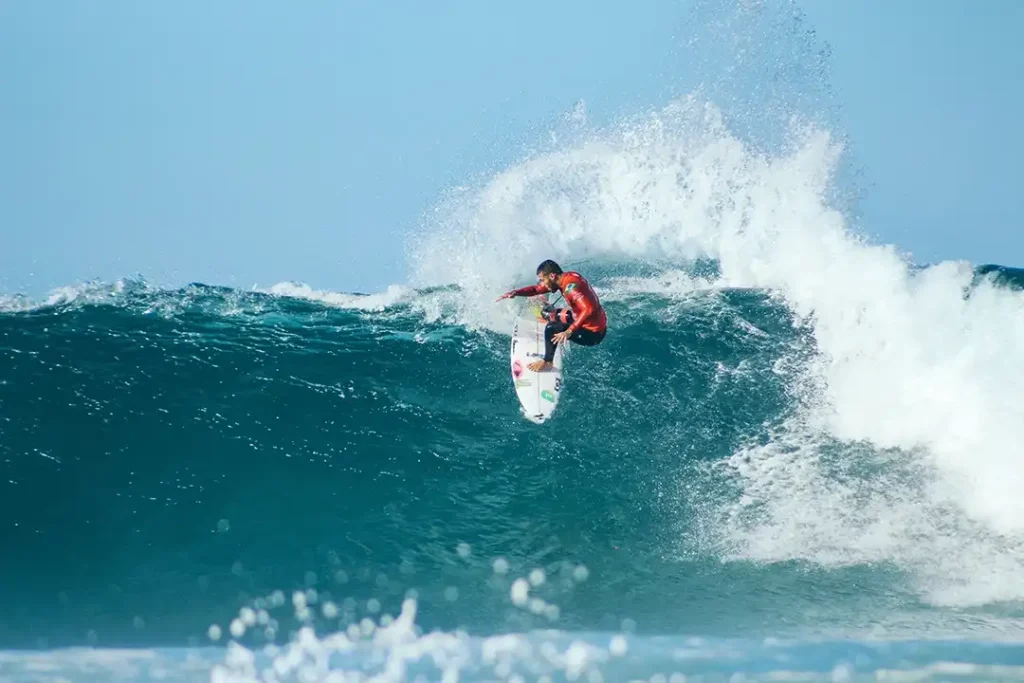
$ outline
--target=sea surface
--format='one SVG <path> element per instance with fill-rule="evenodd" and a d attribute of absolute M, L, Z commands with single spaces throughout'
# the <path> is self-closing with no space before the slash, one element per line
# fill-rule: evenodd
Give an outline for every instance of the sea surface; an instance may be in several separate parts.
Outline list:
<path fill-rule="evenodd" d="M 961 340 L 907 351 L 915 330 L 894 324 L 904 346 L 890 349 L 839 335 L 839 349 L 824 349 L 814 326 L 766 289 L 707 285 L 676 295 L 638 291 L 637 285 L 683 281 L 611 275 L 617 268 L 593 263 L 594 286 L 605 296 L 612 331 L 601 346 L 567 354 L 564 397 L 552 422 L 536 427 L 520 415 L 508 368 L 508 334 L 456 322 L 465 294 L 453 287 L 363 295 L 317 294 L 293 284 L 258 293 L 200 285 L 165 291 L 131 281 L 67 293 L 59 301 L 13 304 L 0 317 L 0 450 L 3 462 L 0 674 L 8 679 L 289 680 L 327 672 L 478 679 L 624 680 L 677 674 L 712 680 L 733 675 L 853 676 L 881 671 L 970 678 L 1024 673 L 1022 551 L 1014 435 L 1024 422 L 992 419 L 1022 409 L 997 391 L 1014 380 L 993 372 L 1013 352 L 973 328 L 998 325 L 982 307 L 1024 304 L 1011 269 L 977 269 L 955 301 Z"/>

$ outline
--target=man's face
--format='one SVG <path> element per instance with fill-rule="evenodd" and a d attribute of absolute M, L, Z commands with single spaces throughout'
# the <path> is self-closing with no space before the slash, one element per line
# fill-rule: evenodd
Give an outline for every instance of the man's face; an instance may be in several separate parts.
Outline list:
<path fill-rule="evenodd" d="M 554 273 L 538 273 L 537 275 L 539 284 L 546 287 L 549 291 L 553 291 L 557 289 L 558 275 Z"/>

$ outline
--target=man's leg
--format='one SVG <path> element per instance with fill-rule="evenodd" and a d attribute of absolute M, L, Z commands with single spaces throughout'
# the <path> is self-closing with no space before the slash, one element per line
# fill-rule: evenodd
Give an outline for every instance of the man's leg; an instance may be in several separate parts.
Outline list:
<path fill-rule="evenodd" d="M 543 371 L 552 369 L 556 346 L 552 339 L 554 335 L 565 331 L 573 322 L 571 309 L 555 309 L 548 312 L 546 317 L 551 321 L 546 324 L 544 333 L 545 343 L 545 353 L 543 361 L 535 361 L 526 366 L 532 371 Z"/>
<path fill-rule="evenodd" d="M 561 322 L 548 322 L 544 330 L 545 346 L 545 351 L 544 362 L 548 363 L 552 363 L 556 348 L 556 346 L 552 339 L 554 335 L 565 331 L 571 323 Z"/>

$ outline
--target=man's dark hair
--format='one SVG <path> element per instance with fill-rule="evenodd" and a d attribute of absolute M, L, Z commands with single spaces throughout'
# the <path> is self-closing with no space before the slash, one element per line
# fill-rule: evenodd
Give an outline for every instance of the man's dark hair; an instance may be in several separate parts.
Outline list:
<path fill-rule="evenodd" d="M 542 262 L 537 269 L 537 275 L 543 275 L 554 274 L 561 275 L 563 271 L 559 265 L 554 261 L 549 259 Z"/>

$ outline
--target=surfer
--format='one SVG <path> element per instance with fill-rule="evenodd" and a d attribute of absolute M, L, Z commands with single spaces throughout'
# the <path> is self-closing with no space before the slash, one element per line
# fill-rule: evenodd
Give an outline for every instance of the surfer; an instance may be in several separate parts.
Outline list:
<path fill-rule="evenodd" d="M 530 296 L 559 291 L 570 308 L 547 308 L 543 313 L 548 322 L 545 327 L 545 359 L 528 364 L 528 369 L 535 372 L 552 370 L 556 344 L 568 341 L 584 346 L 596 346 L 604 339 L 606 332 L 606 316 L 597 296 L 587 281 L 579 273 L 572 271 L 564 272 L 554 260 L 544 260 L 536 270 L 538 284 L 513 290 L 501 295 L 496 301 L 519 296 Z"/>

